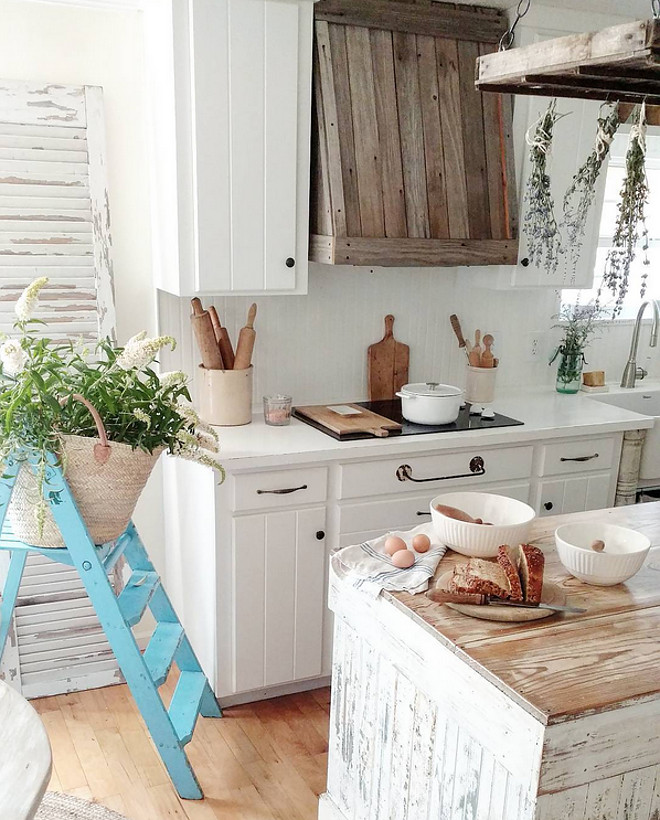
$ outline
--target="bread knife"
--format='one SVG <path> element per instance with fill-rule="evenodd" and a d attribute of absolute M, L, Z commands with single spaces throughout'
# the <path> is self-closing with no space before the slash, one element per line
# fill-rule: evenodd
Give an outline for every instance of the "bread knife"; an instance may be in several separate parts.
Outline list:
<path fill-rule="evenodd" d="M 431 589 L 425 594 L 429 599 L 439 603 L 459 603 L 473 605 L 484 605 L 507 606 L 522 608 L 537 609 L 545 609 L 559 612 L 563 612 L 577 614 L 581 614 L 587 611 L 586 609 L 568 606 L 545 603 L 533 604 L 534 603 L 514 602 L 498 599 L 487 595 L 449 592 L 444 590 Z"/>
<path fill-rule="evenodd" d="M 579 614 L 585 613 L 587 609 L 563 605 L 558 605 L 541 602 L 537 604 L 506 601 L 498 599 L 489 599 L 486 603 L 490 605 L 503 606 L 508 606 L 521 608 L 540 609 L 553 610 L 551 611 Z"/>

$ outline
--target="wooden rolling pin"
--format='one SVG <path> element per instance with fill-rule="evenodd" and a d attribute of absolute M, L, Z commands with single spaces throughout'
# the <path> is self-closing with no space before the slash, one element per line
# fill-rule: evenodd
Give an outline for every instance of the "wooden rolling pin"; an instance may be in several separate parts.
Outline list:
<path fill-rule="evenodd" d="M 241 330 L 237 344 L 234 363 L 234 369 L 239 370 L 246 369 L 250 367 L 256 336 L 256 332 L 253 326 L 257 311 L 257 306 L 254 302 L 249 309 L 246 324 Z"/>
<path fill-rule="evenodd" d="M 212 320 L 208 311 L 204 310 L 201 302 L 198 298 L 194 298 L 191 302 L 193 312 L 191 320 L 196 340 L 200 351 L 203 367 L 207 369 L 216 370 L 224 370 L 224 365 L 221 353 L 216 341 Z"/>
<path fill-rule="evenodd" d="M 216 339 L 226 369 L 233 369 L 235 357 L 234 352 L 228 332 L 226 328 L 222 326 L 220 319 L 214 306 L 209 306 L 209 311 L 213 325 Z"/>

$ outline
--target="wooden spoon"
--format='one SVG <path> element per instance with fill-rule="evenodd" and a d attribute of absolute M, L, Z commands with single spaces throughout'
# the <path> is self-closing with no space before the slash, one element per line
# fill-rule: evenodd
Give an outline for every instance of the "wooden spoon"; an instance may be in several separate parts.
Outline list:
<path fill-rule="evenodd" d="M 482 349 L 481 346 L 481 333 L 480 329 L 476 329 L 478 330 L 475 330 L 475 344 L 473 348 L 473 349 L 478 351 L 481 356 Z"/>
<path fill-rule="evenodd" d="M 490 334 L 486 334 L 483 339 L 485 350 L 481 353 L 480 366 L 486 368 L 490 368 L 494 367 L 494 358 L 491 347 L 494 342 L 494 337 Z"/>

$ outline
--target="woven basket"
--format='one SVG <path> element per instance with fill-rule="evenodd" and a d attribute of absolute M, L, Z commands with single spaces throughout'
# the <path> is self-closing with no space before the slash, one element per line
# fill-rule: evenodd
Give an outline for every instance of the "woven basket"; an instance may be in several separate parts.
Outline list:
<path fill-rule="evenodd" d="M 100 433 L 99 438 L 66 435 L 62 437 L 66 469 L 65 477 L 94 544 L 101 544 L 118 538 L 127 527 L 141 493 L 163 449 L 159 449 L 149 454 L 123 443 L 109 443 L 97 412 L 90 407 Z M 36 477 L 27 466 L 22 466 L 17 476 L 8 511 L 14 534 L 20 540 L 31 545 L 50 548 L 64 548 L 65 544 L 49 508 L 41 533 L 37 522 L 36 504 L 42 492 Z"/>

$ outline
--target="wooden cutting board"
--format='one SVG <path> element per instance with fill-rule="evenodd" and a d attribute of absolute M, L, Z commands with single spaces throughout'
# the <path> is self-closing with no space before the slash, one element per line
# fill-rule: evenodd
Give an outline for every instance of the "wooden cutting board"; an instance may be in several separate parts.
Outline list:
<path fill-rule="evenodd" d="M 338 438 L 346 438 L 365 433 L 378 437 L 387 437 L 390 433 L 400 431 L 402 425 L 356 404 L 339 404 L 337 405 L 297 406 L 294 410 L 294 415 L 301 418 L 310 420 L 314 426 L 327 429 Z"/>
<path fill-rule="evenodd" d="M 408 383 L 409 359 L 409 346 L 397 341 L 394 337 L 393 332 L 394 316 L 390 314 L 385 317 L 385 335 L 380 342 L 370 345 L 368 349 L 368 377 L 369 397 L 371 401 L 390 399 L 394 397 L 404 384 Z"/>

